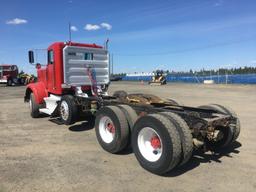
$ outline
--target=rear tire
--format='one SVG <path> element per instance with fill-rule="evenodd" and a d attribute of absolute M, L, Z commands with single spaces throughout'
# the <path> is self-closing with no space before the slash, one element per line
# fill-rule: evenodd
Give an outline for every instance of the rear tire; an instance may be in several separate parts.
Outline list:
<path fill-rule="evenodd" d="M 240 121 L 236 113 L 230 108 L 226 106 L 224 106 L 217 104 L 213 104 L 211 105 L 218 106 L 223 112 L 224 113 L 230 115 L 236 118 L 236 121 L 233 122 L 234 132 L 233 136 L 232 141 L 233 142 L 239 137 L 241 128 Z"/>
<path fill-rule="evenodd" d="M 199 106 L 199 108 L 214 110 L 218 112 L 233 116 L 237 118 L 235 123 L 234 121 L 228 128 L 223 128 L 222 130 L 223 134 L 223 138 L 220 140 L 216 142 L 209 142 L 208 145 L 214 149 L 218 149 L 225 148 L 236 140 L 240 132 L 240 122 L 235 113 L 230 111 L 225 107 L 217 104 L 209 104 L 211 105 L 207 105 Z"/>
<path fill-rule="evenodd" d="M 125 115 L 129 125 L 130 130 L 132 131 L 134 125 L 138 118 L 138 116 L 136 112 L 133 108 L 128 105 L 118 105 L 118 107 L 122 110 Z"/>
<path fill-rule="evenodd" d="M 29 104 L 30 108 L 30 113 L 32 118 L 38 118 L 40 115 L 39 108 L 39 104 L 36 103 L 35 98 L 33 93 L 31 93 L 30 96 Z"/>
<path fill-rule="evenodd" d="M 60 118 L 62 122 L 66 125 L 70 125 L 75 123 L 77 119 L 78 112 L 78 108 L 74 100 L 74 97 L 71 95 L 66 95 L 62 97 L 59 107 Z"/>
<path fill-rule="evenodd" d="M 129 148 L 131 148 L 131 138 L 130 138 L 134 125 L 138 118 L 138 116 L 136 112 L 131 106 L 127 105 L 118 105 L 118 106 L 122 111 L 124 113 L 129 126 L 129 140 L 127 146 Z"/>
<path fill-rule="evenodd" d="M 178 132 L 175 126 L 168 118 L 163 115 L 159 114 L 151 114 L 142 117 L 138 119 L 134 126 L 132 134 L 132 142 L 133 150 L 137 159 L 142 167 L 151 172 L 160 175 L 165 173 L 173 169 L 178 163 L 180 159 L 181 154 L 181 150 L 180 137 Z"/>
<path fill-rule="evenodd" d="M 96 114 L 95 126 L 96 136 L 99 143 L 103 149 L 111 153 L 117 153 L 123 150 L 127 146 L 129 139 L 129 126 L 124 113 L 123 113 L 121 109 L 115 106 L 108 106 L 100 109 Z"/>
<path fill-rule="evenodd" d="M 175 124 L 179 133 L 181 140 L 182 154 L 180 162 L 180 166 L 186 164 L 190 159 L 192 155 L 193 151 L 193 140 L 191 131 L 188 126 L 186 122 L 178 115 L 174 113 L 170 112 L 162 112 L 162 114 L 167 115 L 171 122 Z"/>

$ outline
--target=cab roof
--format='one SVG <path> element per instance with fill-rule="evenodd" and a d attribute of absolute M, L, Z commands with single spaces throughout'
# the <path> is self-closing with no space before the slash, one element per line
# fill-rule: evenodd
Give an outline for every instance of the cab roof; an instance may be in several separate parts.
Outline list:
<path fill-rule="evenodd" d="M 73 42 L 69 41 L 71 42 L 55 42 L 48 47 L 48 49 L 55 47 L 60 47 L 65 48 L 63 47 L 67 45 L 70 46 L 85 47 L 94 48 L 98 48 L 102 49 L 103 47 L 99 45 L 94 44 L 90 44 L 82 43 Z"/>

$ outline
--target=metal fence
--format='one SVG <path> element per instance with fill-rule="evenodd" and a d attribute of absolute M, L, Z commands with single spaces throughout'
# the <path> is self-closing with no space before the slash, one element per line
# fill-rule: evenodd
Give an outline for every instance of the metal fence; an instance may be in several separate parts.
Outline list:
<path fill-rule="evenodd" d="M 203 76 L 190 76 L 174 75 L 170 74 L 166 76 L 167 82 L 176 82 L 195 83 L 203 83 L 204 80 L 214 80 L 215 83 L 219 83 L 224 84 L 222 83 L 237 84 L 256 84 L 256 74 L 252 74 L 232 75 L 223 75 Z M 126 76 L 122 78 L 125 81 L 149 81 L 153 78 L 150 76 Z"/>

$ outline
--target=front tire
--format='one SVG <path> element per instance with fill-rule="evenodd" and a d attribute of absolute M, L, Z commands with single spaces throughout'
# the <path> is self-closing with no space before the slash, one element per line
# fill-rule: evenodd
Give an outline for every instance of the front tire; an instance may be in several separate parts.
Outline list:
<path fill-rule="evenodd" d="M 168 118 L 163 115 L 159 114 L 151 114 L 142 117 L 138 119 L 134 126 L 132 134 L 132 142 L 133 150 L 137 159 L 142 167 L 151 172 L 160 175 L 170 171 L 179 163 L 181 155 L 181 148 L 180 137 L 178 132 L 175 126 Z"/>
<path fill-rule="evenodd" d="M 77 119 L 78 112 L 78 108 L 76 104 L 73 96 L 69 95 L 66 95 L 62 97 L 59 107 L 60 118 L 62 122 L 66 125 L 70 125 L 75 123 Z"/>
<path fill-rule="evenodd" d="M 30 113 L 32 118 L 38 118 L 40 115 L 39 108 L 39 104 L 36 103 L 34 94 L 32 92 L 30 95 L 29 105 L 30 107 Z"/>

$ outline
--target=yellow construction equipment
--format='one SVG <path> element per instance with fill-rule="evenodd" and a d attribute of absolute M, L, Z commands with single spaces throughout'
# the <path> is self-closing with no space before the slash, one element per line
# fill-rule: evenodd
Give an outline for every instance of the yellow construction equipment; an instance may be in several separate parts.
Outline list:
<path fill-rule="evenodd" d="M 152 77 L 152 81 L 149 82 L 149 85 L 162 85 L 166 84 L 166 78 L 163 71 L 162 70 L 158 70 L 153 74 L 156 74 Z"/>

